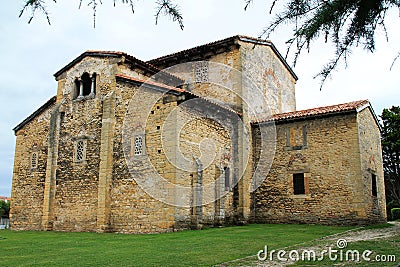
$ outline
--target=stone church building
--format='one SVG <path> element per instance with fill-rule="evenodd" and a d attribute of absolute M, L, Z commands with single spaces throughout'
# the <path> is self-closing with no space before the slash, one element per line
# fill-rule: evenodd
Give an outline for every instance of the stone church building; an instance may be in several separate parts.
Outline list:
<path fill-rule="evenodd" d="M 378 223 L 386 220 L 384 186 L 379 124 L 370 103 L 366 100 L 305 110 L 296 111 L 295 87 L 297 76 L 271 42 L 246 36 L 235 36 L 203 45 L 145 62 L 122 52 L 86 51 L 53 75 L 58 83 L 56 95 L 15 127 L 16 145 L 12 190 L 11 227 L 15 230 L 85 231 L 139 233 L 163 232 L 207 226 L 254 223 L 301 223 L 341 225 Z"/>

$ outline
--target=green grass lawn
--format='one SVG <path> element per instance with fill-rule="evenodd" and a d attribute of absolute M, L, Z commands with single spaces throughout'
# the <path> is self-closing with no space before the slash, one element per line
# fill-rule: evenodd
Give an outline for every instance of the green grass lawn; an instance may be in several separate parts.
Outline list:
<path fill-rule="evenodd" d="M 238 227 L 216 228 L 194 231 L 186 231 L 162 234 L 140 235 L 81 233 L 47 232 L 17 232 L 6 230 L 0 231 L 0 266 L 209 266 L 247 256 L 254 255 L 266 245 L 270 248 L 280 248 L 308 241 L 325 236 L 348 230 L 352 227 L 340 227 L 309 225 L 249 225 Z"/>

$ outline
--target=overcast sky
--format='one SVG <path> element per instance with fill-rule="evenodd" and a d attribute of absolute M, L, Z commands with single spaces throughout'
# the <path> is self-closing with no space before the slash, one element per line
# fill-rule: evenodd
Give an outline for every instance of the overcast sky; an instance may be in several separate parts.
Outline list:
<path fill-rule="evenodd" d="M 200 1 L 186 0 L 179 1 L 184 18 L 185 29 L 181 31 L 177 24 L 164 17 L 155 26 L 154 13 L 154 0 L 137 1 L 136 12 L 132 15 L 128 7 L 119 3 L 115 9 L 111 0 L 104 0 L 97 13 L 96 28 L 94 28 L 90 8 L 84 7 L 78 11 L 79 0 L 57 1 L 57 4 L 49 3 L 48 8 L 50 12 L 52 26 L 47 25 L 46 18 L 38 14 L 31 24 L 27 24 L 30 13 L 18 18 L 24 0 L 13 0 L 2 4 L 0 12 L 0 57 L 2 61 L 0 75 L 0 195 L 10 196 L 15 142 L 15 138 L 12 128 L 14 127 L 56 93 L 57 86 L 53 74 L 86 50 L 105 50 L 122 51 L 141 59 L 146 60 L 238 34 L 257 37 L 272 18 L 267 15 L 270 1 L 256 0 L 248 11 L 243 10 L 244 5 L 242 0 L 204 0 Z M 374 55 L 360 49 L 354 51 L 346 69 L 343 65 L 326 84 L 322 91 L 319 90 L 319 81 L 312 78 L 333 55 L 332 46 L 321 41 L 313 44 L 310 53 L 303 54 L 294 70 L 299 78 L 296 88 L 297 108 L 301 109 L 340 103 L 369 98 L 378 116 L 386 108 L 400 104 L 400 59 L 390 72 L 389 69 L 392 61 L 400 49 L 399 18 L 399 10 L 391 10 L 386 21 L 389 35 L 389 44 L 385 38 L 384 34 L 381 30 L 377 37 L 377 50 Z M 285 41 L 290 35 L 289 29 L 282 29 L 270 38 L 281 52 L 285 55 L 286 48 Z"/>

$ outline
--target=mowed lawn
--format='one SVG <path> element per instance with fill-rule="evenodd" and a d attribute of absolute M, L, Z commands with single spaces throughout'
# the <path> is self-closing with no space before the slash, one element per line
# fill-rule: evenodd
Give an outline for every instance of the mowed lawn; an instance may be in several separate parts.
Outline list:
<path fill-rule="evenodd" d="M 309 225 L 270 225 L 254 224 L 254 225 L 220 228 L 215 228 L 193 231 L 186 231 L 171 233 L 143 235 L 133 235 L 109 233 L 104 234 L 90 233 L 42 232 L 24 231 L 20 232 L 5 230 L 0 230 L 0 266 L 208 266 L 256 254 L 260 250 L 267 244 L 270 249 L 282 248 L 352 229 L 349 227 L 340 227 Z"/>

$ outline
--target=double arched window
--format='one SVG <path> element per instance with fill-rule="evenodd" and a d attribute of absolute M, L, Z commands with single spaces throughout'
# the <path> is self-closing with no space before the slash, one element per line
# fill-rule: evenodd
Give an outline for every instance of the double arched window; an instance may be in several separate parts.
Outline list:
<path fill-rule="evenodd" d="M 96 73 L 90 74 L 86 72 L 84 73 L 83 73 L 81 77 L 75 79 L 75 88 L 73 96 L 73 99 L 80 99 L 94 97 L 96 92 Z"/>

